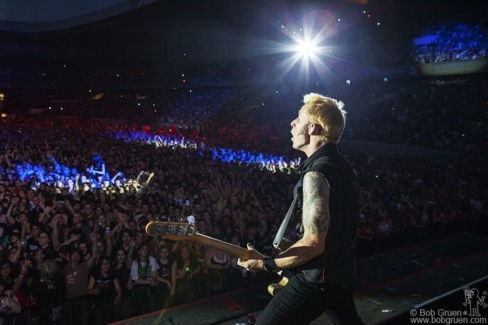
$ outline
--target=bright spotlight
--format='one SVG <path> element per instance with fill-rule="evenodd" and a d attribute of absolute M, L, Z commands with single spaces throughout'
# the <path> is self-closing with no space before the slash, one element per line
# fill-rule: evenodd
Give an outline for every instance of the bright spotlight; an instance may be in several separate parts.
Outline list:
<path fill-rule="evenodd" d="M 299 41 L 297 47 L 296 45 L 295 51 L 299 53 L 299 55 L 304 57 L 308 57 L 316 53 L 318 49 L 314 43 L 310 41 Z"/>
<path fill-rule="evenodd" d="M 334 49 L 332 54 L 332 48 L 334 41 L 333 37 L 337 35 L 339 31 L 338 26 L 338 19 L 330 12 L 326 10 L 311 10 L 304 15 L 299 23 L 289 20 L 287 16 L 277 22 L 277 28 L 281 27 L 281 31 L 286 37 L 282 40 L 273 41 L 272 51 L 280 54 L 279 61 L 273 71 L 277 79 L 282 80 L 290 72 L 296 73 L 298 79 L 316 82 L 316 76 L 323 80 L 330 79 L 332 72 L 329 63 L 335 64 L 332 60 L 341 54 Z M 281 23 L 281 21 L 286 21 L 286 25 Z"/>

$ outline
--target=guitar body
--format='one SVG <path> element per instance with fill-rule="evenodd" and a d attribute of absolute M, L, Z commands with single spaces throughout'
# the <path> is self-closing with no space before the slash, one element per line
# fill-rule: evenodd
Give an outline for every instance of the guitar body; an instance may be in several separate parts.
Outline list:
<path fill-rule="evenodd" d="M 271 284 L 268 287 L 268 292 L 273 296 L 275 296 L 281 289 L 287 285 L 289 280 L 288 278 L 283 276 L 280 282 Z"/>
<path fill-rule="evenodd" d="M 289 279 L 288 277 L 283 275 L 283 271 L 278 272 L 278 274 L 283 277 L 282 278 L 278 283 L 274 283 L 269 285 L 268 288 L 268 292 L 273 296 L 274 296 L 284 287 L 288 284 Z M 284 251 L 290 247 L 295 243 L 284 238 L 276 249 L 277 250 L 281 252 Z"/>

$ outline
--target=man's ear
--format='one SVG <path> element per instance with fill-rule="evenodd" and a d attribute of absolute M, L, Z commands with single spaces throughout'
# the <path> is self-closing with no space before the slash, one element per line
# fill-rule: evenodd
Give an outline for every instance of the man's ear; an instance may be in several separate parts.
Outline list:
<path fill-rule="evenodd" d="M 311 123 L 308 127 L 308 134 L 311 135 L 320 135 L 321 131 L 321 127 L 317 124 Z"/>
<path fill-rule="evenodd" d="M 313 135 L 314 129 L 314 124 L 310 123 L 309 123 L 307 127 L 307 131 L 308 135 Z"/>

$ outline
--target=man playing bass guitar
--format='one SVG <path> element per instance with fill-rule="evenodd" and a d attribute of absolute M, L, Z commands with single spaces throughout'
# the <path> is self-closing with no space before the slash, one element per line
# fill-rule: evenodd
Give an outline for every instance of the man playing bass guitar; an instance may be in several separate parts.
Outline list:
<path fill-rule="evenodd" d="M 281 270 L 294 270 L 288 283 L 271 301 L 259 316 L 256 325 L 291 324 L 308 324 L 325 312 L 335 324 L 363 324 L 356 310 L 352 294 L 352 286 L 355 270 L 354 241 L 358 209 L 358 189 L 356 175 L 349 162 L 338 152 L 337 145 L 342 135 L 345 124 L 345 112 L 342 108 L 344 103 L 331 98 L 312 93 L 304 96 L 304 104 L 298 113 L 298 117 L 291 122 L 291 128 L 293 148 L 304 152 L 308 158 L 297 167 L 301 175 L 301 179 L 294 189 L 298 199 L 298 209 L 302 211 L 301 235 L 298 241 L 289 248 L 274 257 L 265 257 L 248 244 L 248 248 L 251 252 L 249 260 L 239 259 L 238 264 L 251 272 L 260 271 L 277 272 Z"/>

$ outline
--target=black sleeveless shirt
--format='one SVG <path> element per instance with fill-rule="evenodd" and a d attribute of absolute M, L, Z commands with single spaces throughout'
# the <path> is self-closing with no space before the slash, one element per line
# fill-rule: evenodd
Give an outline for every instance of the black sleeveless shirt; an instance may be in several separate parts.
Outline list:
<path fill-rule="evenodd" d="M 315 171 L 324 176 L 330 187 L 330 199 L 329 203 L 330 213 L 330 223 L 325 245 L 324 253 L 296 268 L 307 281 L 317 283 L 345 284 L 353 281 L 355 274 L 355 261 L 354 246 L 358 214 L 358 201 L 359 189 L 356 174 L 349 162 L 339 153 L 335 144 L 326 144 L 309 157 L 296 170 L 301 173 L 301 179 L 295 187 L 295 191 L 298 196 L 298 209 L 302 210 L 303 196 L 302 182 L 305 174 L 310 171 Z"/>

